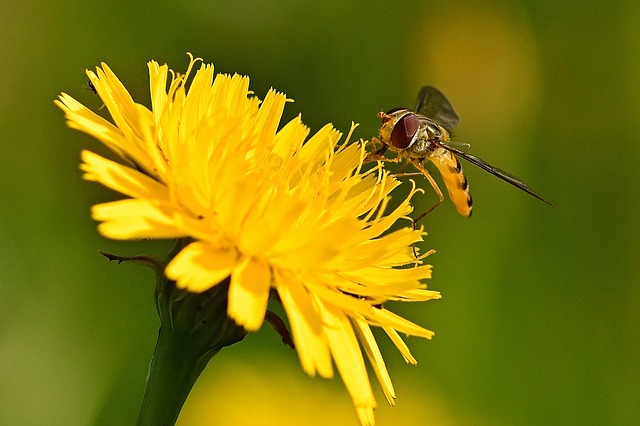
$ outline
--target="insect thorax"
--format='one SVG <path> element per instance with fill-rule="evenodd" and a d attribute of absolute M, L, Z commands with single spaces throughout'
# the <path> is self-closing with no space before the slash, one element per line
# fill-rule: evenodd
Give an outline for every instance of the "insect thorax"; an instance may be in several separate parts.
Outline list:
<path fill-rule="evenodd" d="M 414 156 L 423 158 L 429 156 L 430 153 L 434 148 L 436 144 L 431 140 L 421 135 L 419 135 L 411 146 L 410 149 L 413 155 Z"/>
<path fill-rule="evenodd" d="M 429 119 L 425 117 L 421 117 L 421 125 L 415 137 L 415 141 L 411 146 L 412 153 L 420 157 L 428 157 L 432 155 L 436 149 L 443 147 L 439 142 L 446 142 L 449 138 L 449 134 L 446 129 Z"/>

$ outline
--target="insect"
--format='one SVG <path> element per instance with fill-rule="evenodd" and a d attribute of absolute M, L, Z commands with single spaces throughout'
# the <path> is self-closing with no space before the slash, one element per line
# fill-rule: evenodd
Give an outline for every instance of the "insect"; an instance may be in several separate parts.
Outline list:
<path fill-rule="evenodd" d="M 95 87 L 92 81 L 91 80 L 87 80 L 86 86 L 85 86 L 88 90 L 92 91 L 95 95 L 98 95 L 97 89 Z"/>
<path fill-rule="evenodd" d="M 445 96 L 438 90 L 430 86 L 425 86 L 420 91 L 415 111 L 405 108 L 395 108 L 385 113 L 381 111 L 378 115 L 382 120 L 380 131 L 381 148 L 370 155 L 369 159 L 396 162 L 406 160 L 416 168 L 418 172 L 400 174 L 400 176 L 423 175 L 434 189 L 438 197 L 436 204 L 413 220 L 414 224 L 436 208 L 444 199 L 443 193 L 424 165 L 425 160 L 431 161 L 441 174 L 449 196 L 461 216 L 468 217 L 472 214 L 473 203 L 467 180 L 456 155 L 550 205 L 556 207 L 536 193 L 521 180 L 513 175 L 489 164 L 481 159 L 454 146 L 450 139 L 450 133 L 459 122 L 459 117 Z M 396 158 L 389 159 L 382 155 L 388 150 L 398 153 Z M 468 149 L 469 144 L 458 144 Z"/>

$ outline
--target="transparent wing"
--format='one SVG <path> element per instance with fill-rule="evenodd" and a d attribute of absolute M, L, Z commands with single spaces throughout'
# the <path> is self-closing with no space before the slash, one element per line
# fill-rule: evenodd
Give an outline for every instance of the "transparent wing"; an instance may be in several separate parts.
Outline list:
<path fill-rule="evenodd" d="M 557 208 L 557 206 L 543 198 L 535 192 L 521 180 L 515 176 L 503 170 L 493 166 L 487 163 L 478 157 L 452 147 L 445 143 L 441 145 L 446 149 L 495 176 L 546 203 L 551 206 Z"/>
<path fill-rule="evenodd" d="M 459 122 L 459 117 L 445 96 L 437 89 L 431 86 L 424 86 L 420 91 L 416 105 L 415 112 L 423 115 L 431 119 L 446 129 L 450 132 L 456 127 Z"/>
<path fill-rule="evenodd" d="M 460 151 L 465 152 L 469 151 L 471 147 L 470 143 L 450 140 L 446 142 L 447 147 L 451 147 Z"/>

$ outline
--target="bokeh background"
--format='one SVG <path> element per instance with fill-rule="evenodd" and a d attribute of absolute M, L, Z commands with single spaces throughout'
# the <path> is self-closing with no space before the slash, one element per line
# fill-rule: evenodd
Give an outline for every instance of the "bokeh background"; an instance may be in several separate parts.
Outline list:
<path fill-rule="evenodd" d="M 384 338 L 379 339 L 397 390 L 397 407 L 389 408 L 377 386 L 377 425 L 633 425 L 640 419 L 640 214 L 640 3 L 629 1 L 592 2 L 531 0 L 475 2 L 451 1 L 366 2 L 234 1 L 113 2 L 3 0 L 0 4 L 0 368 L 0 425 L 133 425 L 158 327 L 153 297 L 153 273 L 136 266 L 111 264 L 97 252 L 163 254 L 167 243 L 122 243 L 101 239 L 89 215 L 90 205 L 119 197 L 80 178 L 79 153 L 82 148 L 103 149 L 87 136 L 67 129 L 52 101 L 63 90 L 97 110 L 101 104 L 85 86 L 84 70 L 107 61 L 139 101 L 149 105 L 146 61 L 154 59 L 183 71 L 188 63 L 187 50 L 215 64 L 218 71 L 250 75 L 253 90 L 262 97 L 272 85 L 296 100 L 288 106 L 286 118 L 301 114 L 314 131 L 329 121 L 346 132 L 352 120 L 360 123 L 355 136 L 369 139 L 378 131 L 377 111 L 413 104 L 421 84 L 436 85 L 447 95 L 462 119 L 453 138 L 472 144 L 472 152 L 517 175 L 561 208 L 555 210 L 468 164 L 466 170 L 475 202 L 474 217 L 461 219 L 448 201 L 423 221 L 429 234 L 424 247 L 438 250 L 429 260 L 436 270 L 429 287 L 443 292 L 443 300 L 394 308 L 437 333 L 433 341 L 408 339 L 419 366 L 408 366 Z M 190 395 L 179 425 L 356 425 L 356 417 L 341 380 L 310 379 L 301 372 L 296 357 L 268 326 L 214 358 Z M 424 207 L 433 203 L 433 192 L 426 191 Z"/>

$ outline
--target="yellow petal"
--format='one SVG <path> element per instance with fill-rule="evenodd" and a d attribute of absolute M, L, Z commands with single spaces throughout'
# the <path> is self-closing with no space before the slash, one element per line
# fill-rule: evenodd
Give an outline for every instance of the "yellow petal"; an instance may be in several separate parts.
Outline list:
<path fill-rule="evenodd" d="M 352 399 L 362 423 L 367 424 L 373 420 L 373 410 L 376 405 L 360 348 L 349 318 L 340 310 L 325 305 L 321 308 L 325 334 L 330 345 L 333 358 L 348 391 Z"/>
<path fill-rule="evenodd" d="M 301 147 L 304 140 L 311 130 L 301 122 L 301 116 L 297 116 L 280 129 L 276 135 L 273 148 L 272 153 L 282 159 L 284 159 L 294 154 Z"/>
<path fill-rule="evenodd" d="M 166 91 L 167 85 L 168 69 L 167 65 L 160 66 L 156 61 L 150 61 L 148 65 L 150 77 L 150 86 L 152 110 L 155 118 L 155 124 L 158 125 L 167 100 L 167 95 Z"/>
<path fill-rule="evenodd" d="M 229 276 L 237 261 L 237 256 L 235 250 L 222 248 L 199 242 L 194 242 L 185 247 L 167 266 L 165 272 L 168 277 L 176 281 L 178 287 L 186 289 L 193 292 L 202 292 L 216 285 Z"/>
<path fill-rule="evenodd" d="M 168 194 L 166 186 L 138 171 L 106 159 L 89 151 L 84 150 L 81 155 L 83 162 L 81 169 L 85 172 L 84 177 L 85 179 L 98 182 L 116 191 L 134 198 L 147 198 L 168 201 Z"/>
<path fill-rule="evenodd" d="M 367 319 L 383 326 L 388 326 L 393 328 L 400 332 L 407 334 L 430 339 L 434 336 L 435 333 L 419 326 L 414 323 L 399 316 L 385 309 L 376 308 L 374 307 L 371 312 L 370 316 Z"/>
<path fill-rule="evenodd" d="M 323 332 L 323 326 L 315 304 L 310 295 L 300 282 L 276 270 L 274 274 L 275 285 L 290 323 L 293 338 L 303 371 L 311 376 L 315 376 L 316 373 L 325 378 L 330 378 L 334 375 L 328 343 Z"/>
<path fill-rule="evenodd" d="M 273 141 L 283 112 L 286 101 L 286 95 L 271 89 L 267 94 L 260 108 L 257 116 L 253 125 L 252 133 L 254 132 L 253 138 L 260 141 L 269 147 L 273 145 Z"/>
<path fill-rule="evenodd" d="M 366 322 L 356 318 L 352 318 L 352 321 L 360 342 L 366 353 L 370 363 L 382 388 L 384 394 L 390 406 L 395 405 L 395 392 L 383 358 L 381 353 L 369 326 Z"/>
<path fill-rule="evenodd" d="M 303 146 L 298 155 L 299 160 L 305 163 L 319 164 L 325 161 L 326 158 L 330 151 L 332 152 L 336 142 L 339 140 L 342 134 L 334 128 L 331 124 L 327 124 L 309 139 Z"/>
<path fill-rule="evenodd" d="M 387 334 L 398 349 L 407 363 L 415 365 L 417 364 L 417 360 L 413 357 L 408 347 L 397 332 L 393 328 L 386 326 L 382 326 L 383 329 Z"/>
<path fill-rule="evenodd" d="M 364 278 L 369 283 L 408 283 L 412 282 L 416 283 L 416 287 L 420 280 L 431 277 L 431 265 L 423 265 L 415 267 L 399 269 L 393 268 L 373 266 L 345 272 L 344 275 L 353 279 L 353 281 L 360 281 Z"/>
<path fill-rule="evenodd" d="M 105 105 L 119 130 L 122 131 L 128 141 L 135 145 L 140 136 L 138 131 L 139 115 L 138 107 L 125 87 L 109 67 L 106 63 L 102 63 L 101 68 L 97 68 L 97 78 L 92 78 L 96 75 L 89 74 L 90 79 L 98 91 Z"/>
<path fill-rule="evenodd" d="M 176 238 L 185 236 L 185 231 L 178 226 L 174 219 L 174 212 L 170 207 L 161 203 L 145 199 L 128 199 L 92 206 L 92 217 L 96 220 L 104 222 L 99 225 L 99 232 L 108 238 L 121 239 L 164 238 Z"/>
<path fill-rule="evenodd" d="M 67 124 L 70 128 L 82 131 L 96 138 L 121 157 L 125 159 L 129 159 L 137 155 L 144 155 L 136 147 L 132 147 L 129 142 L 118 128 L 106 120 L 84 106 L 70 96 L 63 93 L 55 103 L 64 111 L 68 121 Z"/>
<path fill-rule="evenodd" d="M 228 307 L 228 315 L 247 330 L 252 331 L 258 330 L 262 324 L 265 314 L 269 297 L 269 292 L 271 284 L 271 273 L 268 264 L 263 260 L 257 259 L 253 257 L 245 257 L 237 265 L 232 274 L 229 292 Z"/>
<path fill-rule="evenodd" d="M 423 289 L 411 289 L 409 290 L 399 290 L 393 295 L 389 297 L 389 300 L 406 301 L 420 301 L 437 300 L 442 298 L 440 292 Z"/>

